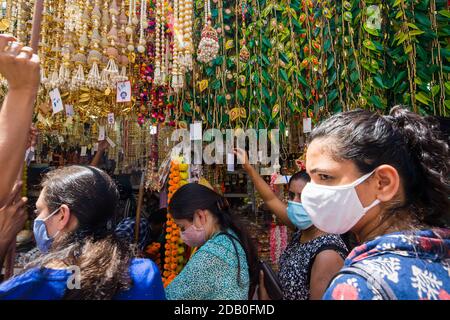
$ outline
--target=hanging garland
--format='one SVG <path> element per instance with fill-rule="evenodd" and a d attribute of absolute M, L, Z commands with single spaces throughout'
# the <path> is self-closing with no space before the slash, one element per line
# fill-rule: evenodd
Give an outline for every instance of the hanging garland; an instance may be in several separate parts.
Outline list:
<path fill-rule="evenodd" d="M 164 262 L 163 281 L 165 287 L 175 278 L 182 269 L 186 262 L 186 254 L 185 246 L 182 241 L 180 235 L 180 229 L 176 224 L 170 214 L 167 215 L 166 231 L 165 258 Z M 188 183 L 189 170 L 189 166 L 179 159 L 171 161 L 170 169 L 168 195 L 168 204 L 169 204 L 174 193 L 182 186 Z"/>

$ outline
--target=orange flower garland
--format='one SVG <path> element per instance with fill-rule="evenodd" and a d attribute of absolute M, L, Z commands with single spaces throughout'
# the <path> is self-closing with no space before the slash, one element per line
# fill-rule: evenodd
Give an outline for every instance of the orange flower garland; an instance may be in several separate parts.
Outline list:
<path fill-rule="evenodd" d="M 186 262 L 185 255 L 185 246 L 180 237 L 180 230 L 174 221 L 171 215 L 167 214 L 166 234 L 165 255 L 163 270 L 163 282 L 165 287 L 179 274 Z M 170 203 L 172 196 L 180 187 L 188 183 L 188 172 L 189 166 L 178 161 L 172 161 L 171 164 L 169 179 L 168 199 L 168 203 Z"/>
<path fill-rule="evenodd" d="M 153 261 L 157 264 L 159 269 L 161 270 L 161 256 L 160 252 L 161 244 L 157 242 L 153 242 L 146 248 L 146 252 Z"/>

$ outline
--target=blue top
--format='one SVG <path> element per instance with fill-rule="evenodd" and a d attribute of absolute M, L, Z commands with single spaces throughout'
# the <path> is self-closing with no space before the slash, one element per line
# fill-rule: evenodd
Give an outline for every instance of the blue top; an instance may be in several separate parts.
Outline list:
<path fill-rule="evenodd" d="M 216 234 L 202 246 L 198 250 L 191 258 L 179 275 L 166 287 L 166 295 L 169 300 L 247 300 L 248 296 L 250 283 L 248 266 L 245 252 L 239 242 L 231 239 L 227 236 L 223 234 Z M 240 263 L 240 284 L 238 281 L 238 256 Z M 233 241 L 238 251 L 237 255 L 232 242 Z M 236 237 L 234 233 L 230 231 L 228 232 Z"/>
<path fill-rule="evenodd" d="M 415 232 L 397 232 L 381 236 L 354 249 L 344 263 L 344 268 L 350 266 L 361 266 L 377 279 L 383 279 L 398 300 L 450 300 L 450 229 L 434 229 Z M 361 276 L 354 274 L 338 274 L 325 293 L 323 298 L 327 300 L 381 300 L 382 296 L 380 292 Z"/>
<path fill-rule="evenodd" d="M 72 271 L 60 269 L 60 270 L 36 267 L 1 284 L 0 285 L 0 300 L 57 300 L 62 299 L 67 288 L 67 282 L 71 283 L 69 277 L 73 275 Z M 160 273 L 154 262 L 148 259 L 133 259 L 130 265 L 130 275 L 132 282 L 132 287 L 126 291 L 118 293 L 113 299 L 116 300 L 165 300 L 165 294 Z"/>

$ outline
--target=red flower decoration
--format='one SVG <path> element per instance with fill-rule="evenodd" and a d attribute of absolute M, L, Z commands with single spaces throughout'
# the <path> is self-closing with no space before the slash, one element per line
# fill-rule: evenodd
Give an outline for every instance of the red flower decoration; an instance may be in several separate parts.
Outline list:
<path fill-rule="evenodd" d="M 358 300 L 358 293 L 357 288 L 351 285 L 344 283 L 342 283 L 337 285 L 334 289 L 332 293 L 332 298 L 335 300 Z"/>

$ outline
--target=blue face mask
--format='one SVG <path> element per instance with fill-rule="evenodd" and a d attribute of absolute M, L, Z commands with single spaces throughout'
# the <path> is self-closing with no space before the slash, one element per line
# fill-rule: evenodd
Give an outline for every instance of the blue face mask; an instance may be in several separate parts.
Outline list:
<path fill-rule="evenodd" d="M 305 230 L 312 226 L 313 224 L 309 216 L 303 207 L 304 206 L 300 203 L 292 201 L 288 201 L 288 205 L 287 212 L 289 220 L 298 228 L 301 230 Z"/>
<path fill-rule="evenodd" d="M 47 220 L 58 212 L 59 212 L 60 208 L 58 208 L 58 209 L 51 213 L 50 215 L 43 219 L 35 219 L 33 229 L 34 235 L 36 242 L 38 248 L 41 252 L 46 253 L 48 252 L 53 242 L 54 238 L 58 235 L 59 231 L 54 236 L 50 238 L 48 234 L 45 222 Z"/>

